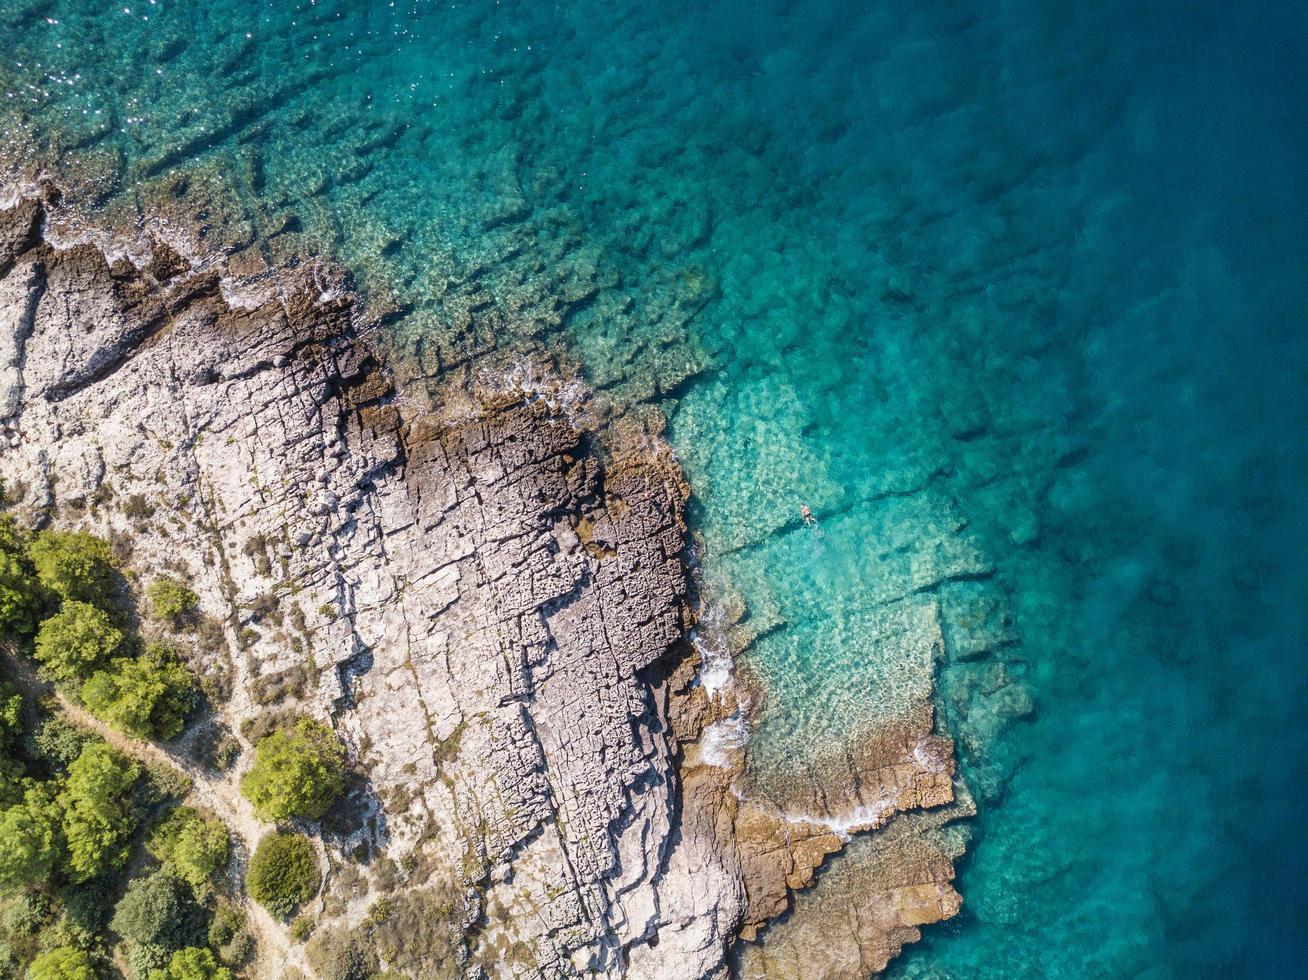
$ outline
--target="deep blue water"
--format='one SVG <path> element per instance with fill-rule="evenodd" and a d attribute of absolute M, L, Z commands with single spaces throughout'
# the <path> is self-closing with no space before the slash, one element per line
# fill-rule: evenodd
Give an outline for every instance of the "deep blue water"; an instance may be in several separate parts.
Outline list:
<path fill-rule="evenodd" d="M 618 400 L 658 403 L 697 493 L 693 513 L 710 593 L 740 592 L 761 635 L 743 663 L 770 693 L 751 743 L 752 787 L 766 793 L 786 769 L 900 712 L 921 690 L 877 632 L 877 610 L 953 563 L 987 570 L 986 585 L 1011 608 L 1014 643 L 983 663 L 1036 705 L 1030 720 L 996 719 L 975 708 L 972 668 L 943 667 L 935 696 L 982 807 L 959 883 L 966 906 L 892 967 L 896 976 L 1299 976 L 1308 953 L 1308 754 L 1297 728 L 1305 693 L 1308 449 L 1308 8 L 1291 3 L 809 2 L 603 3 L 136 3 L 0 2 L 0 107 L 6 139 L 120 179 L 108 207 L 126 207 L 174 166 L 221 173 L 269 256 L 279 255 L 281 216 L 293 212 L 307 242 L 343 257 L 368 291 L 391 290 L 415 307 L 397 342 L 419 356 L 456 360 L 460 351 L 530 335 L 569 345 L 591 381 Z M 453 297 L 470 278 L 484 284 L 501 314 L 488 328 L 458 326 Z M 823 519 L 822 546 L 792 525 L 802 500 Z"/>

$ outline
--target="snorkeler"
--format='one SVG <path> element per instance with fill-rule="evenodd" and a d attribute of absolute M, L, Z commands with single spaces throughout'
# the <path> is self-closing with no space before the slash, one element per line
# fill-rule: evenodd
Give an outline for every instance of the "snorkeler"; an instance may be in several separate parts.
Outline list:
<path fill-rule="evenodd" d="M 806 526 L 814 526 L 817 522 L 811 510 L 807 504 L 801 504 L 801 515 Z"/>

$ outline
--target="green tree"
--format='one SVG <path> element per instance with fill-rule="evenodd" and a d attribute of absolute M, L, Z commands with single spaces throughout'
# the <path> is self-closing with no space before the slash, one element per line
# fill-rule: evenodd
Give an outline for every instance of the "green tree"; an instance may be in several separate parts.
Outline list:
<path fill-rule="evenodd" d="M 173 952 L 203 940 L 203 914 L 187 885 L 171 873 L 161 870 L 144 877 L 134 878 L 129 884 L 110 921 L 110 928 L 131 943 Z"/>
<path fill-rule="evenodd" d="M 69 768 L 66 785 L 59 799 L 63 812 L 62 827 L 68 850 L 68 870 L 73 881 L 84 881 L 120 867 L 127 859 L 129 838 L 136 824 L 129 794 L 141 770 L 138 766 L 101 743 L 87 744 Z"/>
<path fill-rule="evenodd" d="M 34 586 L 36 579 L 20 555 L 0 550 L 0 632 L 22 635 L 30 634 L 35 627 L 36 599 Z"/>
<path fill-rule="evenodd" d="M 28 980 L 96 980 L 96 974 L 88 954 L 72 947 L 59 947 L 40 954 L 33 960 L 28 969 L 27 976 Z"/>
<path fill-rule="evenodd" d="M 217 963 L 213 954 L 207 949 L 189 947 L 174 953 L 166 969 L 150 971 L 149 980 L 231 980 L 232 976 L 231 972 Z"/>
<path fill-rule="evenodd" d="M 81 694 L 83 701 L 92 712 L 118 730 L 135 737 L 169 739 L 176 737 L 183 729 L 186 717 L 194 706 L 196 690 L 194 677 L 172 649 L 160 644 L 152 644 L 139 658 L 116 658 L 108 667 L 93 674 L 83 687 Z"/>
<path fill-rule="evenodd" d="M 25 550 L 25 536 L 19 528 L 11 515 L 0 513 L 0 551 L 13 554 L 22 554 Z M 2 479 L 0 481 L 0 508 L 5 505 L 5 490 Z"/>
<path fill-rule="evenodd" d="M 254 940 L 246 926 L 246 913 L 240 906 L 220 900 L 215 911 L 209 927 L 207 939 L 210 947 L 215 949 L 221 961 L 229 966 L 239 966 L 254 949 Z"/>
<path fill-rule="evenodd" d="M 59 681 L 70 682 L 83 679 L 97 668 L 106 663 L 122 642 L 123 636 L 103 611 L 85 602 L 71 600 L 65 602 L 60 612 L 44 621 L 38 631 L 35 644 L 35 656 Z"/>
<path fill-rule="evenodd" d="M 0 751 L 6 755 L 12 754 L 16 750 L 22 731 L 22 722 L 21 718 L 22 702 L 21 696 L 14 687 L 0 678 Z"/>
<path fill-rule="evenodd" d="M 8 684 L 0 679 L 0 808 L 21 800 L 26 767 L 18 752 L 22 736 L 22 697 Z"/>
<path fill-rule="evenodd" d="M 0 888 L 37 885 L 49 879 L 62 856 L 62 846 L 59 808 L 47 787 L 36 783 L 28 789 L 22 801 L 11 806 L 0 815 Z"/>
<path fill-rule="evenodd" d="M 189 613 L 194 611 L 198 604 L 198 595 L 180 582 L 170 577 L 164 576 L 151 583 L 146 592 L 153 616 L 158 619 L 176 623 Z"/>
<path fill-rule="evenodd" d="M 289 917 L 298 906 L 312 898 L 317 892 L 320 881 L 318 862 L 311 843 L 303 834 L 274 832 L 263 837 L 250 861 L 247 872 L 246 885 L 251 897 L 275 915 L 282 917 Z"/>
<path fill-rule="evenodd" d="M 227 830 L 219 820 L 206 817 L 192 807 L 176 807 L 157 827 L 147 842 L 147 848 L 155 857 L 194 887 L 199 887 L 227 862 L 229 850 L 229 838 Z"/>
<path fill-rule="evenodd" d="M 39 533 L 29 547 L 29 555 L 40 583 L 63 599 L 104 604 L 113 593 L 116 562 L 108 542 L 89 533 L 46 530 Z"/>
<path fill-rule="evenodd" d="M 35 754 L 55 770 L 64 771 L 79 756 L 82 750 L 89 742 L 98 741 L 98 737 L 84 731 L 56 716 L 46 718 L 40 722 L 30 740 L 31 747 Z"/>
<path fill-rule="evenodd" d="M 303 717 L 289 728 L 279 730 L 263 738 L 256 746 L 254 766 L 241 783 L 242 793 L 253 803 L 256 814 L 264 819 L 278 821 L 294 816 L 316 819 L 324 814 L 344 788 L 345 749 L 331 730 L 318 722 Z"/>

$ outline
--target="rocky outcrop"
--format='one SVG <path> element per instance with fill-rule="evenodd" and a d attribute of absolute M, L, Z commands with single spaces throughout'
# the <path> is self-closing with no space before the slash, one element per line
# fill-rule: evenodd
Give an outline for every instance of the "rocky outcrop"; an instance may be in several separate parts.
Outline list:
<path fill-rule="evenodd" d="M 153 219 L 149 236 L 111 240 L 84 227 L 48 187 L 0 212 L 0 472 L 10 504 L 29 522 L 88 527 L 113 539 L 141 579 L 167 571 L 193 583 L 212 627 L 190 641 L 214 703 L 213 725 L 230 726 L 245 748 L 282 713 L 305 712 L 330 722 L 350 746 L 359 777 L 348 801 L 320 827 L 330 870 L 315 912 L 325 928 L 353 928 L 378 900 L 438 894 L 450 929 L 405 938 L 404 954 L 431 975 L 713 977 L 734 968 L 743 976 L 855 976 L 881 969 L 921 925 L 954 915 L 961 901 L 950 883 L 962 840 L 950 822 L 972 810 L 955 777 L 952 743 L 937 733 L 931 698 L 936 659 L 969 660 L 998 639 L 976 590 L 944 563 L 928 584 L 885 607 L 885 640 L 917 687 L 910 713 L 859 738 L 810 811 L 751 788 L 741 747 L 718 736 L 749 711 L 748 683 L 710 691 L 687 636 L 691 623 L 683 509 L 689 491 L 651 413 L 599 424 L 588 393 L 532 342 L 433 369 L 383 356 L 385 308 L 357 304 L 337 272 L 311 261 L 275 268 L 248 242 L 237 251 L 205 250 L 193 222 Z M 273 943 L 261 970 L 272 977 L 305 967 L 297 947 Z M 822 922 L 857 908 L 857 927 L 830 935 Z M 236 771 L 202 775 L 235 800 Z M 259 831 L 249 814 L 236 831 L 251 846 Z"/>
<path fill-rule="evenodd" d="M 480 363 L 422 401 L 398 396 L 373 351 L 356 305 L 320 267 L 245 290 L 243 303 L 229 303 L 217 271 L 194 270 L 159 240 L 134 264 L 87 243 L 56 251 L 39 234 L 48 203 L 29 199 L 0 215 L 0 336 L 6 448 L 0 465 L 10 496 L 27 519 L 87 526 L 132 542 L 135 570 L 181 572 L 197 585 L 210 615 L 224 622 L 235 681 L 220 714 L 249 733 L 271 711 L 303 710 L 331 720 L 352 747 L 366 783 L 355 792 L 356 817 L 329 834 L 341 868 L 360 857 L 365 876 L 336 915 L 346 925 L 383 889 L 446 880 L 460 896 L 466 964 L 501 973 L 510 961 L 536 975 L 622 972 L 630 950 L 655 938 L 667 918 L 684 919 L 684 902 L 662 882 L 677 820 L 673 742 L 666 716 L 667 673 L 688 625 L 681 512 L 687 489 L 665 447 L 636 433 L 601 444 L 570 419 L 549 364 L 537 354 Z M 671 931 L 660 947 L 687 977 L 715 972 L 739 914 L 728 891 L 695 917 L 709 928 Z M 198 651 L 214 672 L 223 653 Z"/>

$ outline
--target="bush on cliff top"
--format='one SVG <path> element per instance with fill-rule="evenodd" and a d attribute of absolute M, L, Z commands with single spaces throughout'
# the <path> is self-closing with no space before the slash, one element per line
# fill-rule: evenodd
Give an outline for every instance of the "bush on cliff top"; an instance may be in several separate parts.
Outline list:
<path fill-rule="evenodd" d="M 196 809 L 189 807 L 177 807 L 157 827 L 147 842 L 147 849 L 169 869 L 195 887 L 201 886 L 227 862 L 229 849 L 229 837 L 225 826 L 217 819 L 207 818 Z"/>
<path fill-rule="evenodd" d="M 45 620 L 38 631 L 35 644 L 35 657 L 59 680 L 65 682 L 79 681 L 106 663 L 117 650 L 124 639 L 123 633 L 115 627 L 104 612 L 92 605 L 78 600 L 65 601 L 60 612 Z"/>
<path fill-rule="evenodd" d="M 254 804 L 255 812 L 263 819 L 279 821 L 294 817 L 316 819 L 322 816 L 344 789 L 345 750 L 331 729 L 310 719 L 301 718 L 292 725 L 267 735 L 256 745 L 254 766 L 241 783 L 242 793 Z"/>
<path fill-rule="evenodd" d="M 104 604 L 113 593 L 116 564 L 109 542 L 88 533 L 46 530 L 37 534 L 29 547 L 29 555 L 40 583 L 64 600 Z"/>
<path fill-rule="evenodd" d="M 96 980 L 96 974 L 89 956 L 83 951 L 70 947 L 59 947 L 39 954 L 30 964 L 27 975 L 28 980 Z"/>
<path fill-rule="evenodd" d="M 196 682 L 189 670 L 170 647 L 155 643 L 139 658 L 115 658 L 106 669 L 95 672 L 82 688 L 81 696 L 87 707 L 96 715 L 123 733 L 139 738 L 173 739 L 182 731 L 187 716 L 195 704 Z"/>
<path fill-rule="evenodd" d="M 274 832 L 263 837 L 249 863 L 246 882 L 249 895 L 275 915 L 284 918 L 290 916 L 298 906 L 311 899 L 317 892 L 321 880 L 317 858 L 311 843 L 303 834 Z"/>
<path fill-rule="evenodd" d="M 180 582 L 172 578 L 165 576 L 154 581 L 146 590 L 146 596 L 150 603 L 151 612 L 155 618 L 177 624 L 185 617 L 197 608 L 199 599 L 195 593 Z"/>

